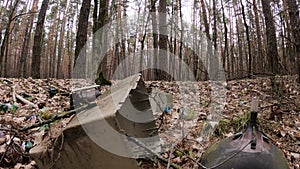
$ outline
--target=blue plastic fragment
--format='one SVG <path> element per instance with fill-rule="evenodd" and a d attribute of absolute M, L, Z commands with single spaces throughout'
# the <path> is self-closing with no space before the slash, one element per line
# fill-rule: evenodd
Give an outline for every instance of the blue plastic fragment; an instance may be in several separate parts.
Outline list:
<path fill-rule="evenodd" d="M 169 113 L 171 112 L 171 108 L 168 106 L 167 105 L 164 111 L 164 113 L 170 114 Z"/>

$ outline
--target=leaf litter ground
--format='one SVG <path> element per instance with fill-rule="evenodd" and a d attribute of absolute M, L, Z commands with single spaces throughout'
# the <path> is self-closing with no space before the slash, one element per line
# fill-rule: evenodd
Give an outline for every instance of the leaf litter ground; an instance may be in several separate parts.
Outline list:
<path fill-rule="evenodd" d="M 188 83 L 152 81 L 147 81 L 146 85 L 164 92 L 169 93 L 172 97 L 172 106 L 170 112 L 165 115 L 160 119 L 162 112 L 155 112 L 157 119 L 157 126 L 160 126 L 159 131 L 160 136 L 166 141 L 172 142 L 175 139 L 166 134 L 166 131 L 178 131 L 177 138 L 180 137 L 181 131 L 188 131 L 179 142 L 174 142 L 173 146 L 166 147 L 166 152 L 161 154 L 163 158 L 170 159 L 171 162 L 183 168 L 198 168 L 195 161 L 199 160 L 202 154 L 212 143 L 242 130 L 246 125 L 248 114 L 250 110 L 251 100 L 253 96 L 258 96 L 261 101 L 261 110 L 258 117 L 261 130 L 271 139 L 272 143 L 279 147 L 284 153 L 291 169 L 299 169 L 300 159 L 300 86 L 296 82 L 296 76 L 283 76 L 274 78 L 264 77 L 259 77 L 252 79 L 230 81 L 224 84 L 227 90 L 226 103 L 219 124 L 209 138 L 203 138 L 203 127 L 207 119 L 210 115 L 210 104 L 214 101 L 211 98 L 211 84 L 207 81 L 197 83 L 195 88 L 192 87 L 185 89 L 181 86 L 188 86 Z M 6 168 L 38 168 L 35 163 L 28 155 L 28 149 L 46 139 L 50 139 L 54 137 L 67 125 L 69 118 L 63 119 L 50 124 L 50 129 L 47 125 L 17 133 L 9 130 L 10 129 L 19 130 L 29 125 L 50 119 L 54 116 L 62 114 L 70 109 L 70 98 L 68 95 L 71 89 L 70 80 L 63 80 L 51 79 L 47 80 L 21 79 L 6 79 L 2 78 L 0 81 L 0 91 L 1 95 L 0 102 L 0 151 L 2 164 Z M 139 162 L 142 168 L 167 168 L 167 164 L 155 159 L 140 159 Z M 19 95 L 38 107 L 34 107 L 15 98 L 15 94 Z M 52 97 L 49 96 L 52 89 L 58 89 L 57 93 Z M 102 91 L 110 89 L 108 86 L 100 88 Z M 185 121 L 183 126 L 180 120 Z M 185 114 L 181 113 L 183 109 Z"/>

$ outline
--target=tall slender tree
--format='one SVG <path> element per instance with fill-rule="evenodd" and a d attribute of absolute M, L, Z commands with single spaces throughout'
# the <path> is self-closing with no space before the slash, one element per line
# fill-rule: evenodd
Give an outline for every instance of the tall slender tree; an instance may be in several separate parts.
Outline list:
<path fill-rule="evenodd" d="M 252 73 L 252 60 L 251 45 L 250 36 L 249 25 L 247 23 L 245 11 L 245 9 L 244 5 L 242 1 L 240 1 L 241 5 L 243 20 L 246 32 L 247 45 L 248 49 L 248 58 L 247 56 L 248 60 L 248 77 L 250 77 Z"/>
<path fill-rule="evenodd" d="M 175 20 L 174 27 L 176 28 L 180 27 L 178 26 L 179 20 L 179 0 L 172 0 L 176 2 L 172 2 L 174 3 L 173 9 L 174 9 Z M 178 33 L 174 32 L 173 48 L 173 55 L 176 55 L 178 52 L 178 47 L 177 34 Z M 173 61 L 172 65 L 173 71 L 173 73 L 176 77 L 177 71 L 177 69 L 173 69 L 176 67 L 176 63 L 174 58 Z M 181 71 L 181 65 L 179 65 L 179 71 Z M 180 60 L 179 62 L 181 62 Z"/>
<path fill-rule="evenodd" d="M 160 0 L 159 3 L 159 9 L 158 7 L 159 15 L 159 54 L 159 63 L 161 68 L 164 67 L 168 68 L 167 67 L 168 65 L 167 61 L 168 59 L 167 48 L 168 41 L 167 28 L 167 6 L 167 1 L 165 0 Z M 163 71 L 159 71 L 159 79 L 162 80 L 167 80 L 165 75 Z"/>
<path fill-rule="evenodd" d="M 269 66 L 268 65 L 269 70 L 272 74 L 276 74 L 279 73 L 278 66 L 278 60 L 279 58 L 277 46 L 276 31 L 272 13 L 270 5 L 270 0 L 261 0 L 262 4 L 263 12 L 265 20 L 265 24 L 267 41 L 267 55 Z"/>
<path fill-rule="evenodd" d="M 193 52 L 192 63 L 192 67 L 194 78 L 195 76 L 197 80 L 199 78 L 198 75 L 199 63 L 200 61 L 198 57 L 200 57 L 196 54 L 200 51 L 196 51 L 198 50 L 197 38 L 198 34 L 197 27 L 197 14 L 196 9 L 197 11 L 197 6 L 198 2 L 195 0 L 194 0 L 193 5 L 193 11 L 192 20 L 193 26 L 192 24 L 193 31 L 192 35 L 193 39 L 193 47 L 192 47 L 194 51 Z"/>
<path fill-rule="evenodd" d="M 2 16 L 2 13 L 7 12 L 8 4 L 9 6 L 9 1 L 6 1 L 5 5 L 4 5 L 2 10 L 1 8 L 0 14 L 0 18 L 3 22 L 4 21 L 4 17 L 5 18 L 3 14 Z M 2 40 L 3 39 L 2 34 L 0 34 L 0 45 Z M 3 24 L 0 24 L 0 30 L 1 32 L 3 28 Z"/>
<path fill-rule="evenodd" d="M 158 47 L 158 35 L 157 22 L 156 5 L 157 0 L 151 0 L 151 6 L 150 10 L 151 14 L 152 25 L 153 43 L 153 47 L 155 50 L 154 49 L 153 64 L 152 62 L 153 66 L 153 67 L 157 67 L 158 61 L 158 55 L 157 51 Z M 155 69 L 152 73 L 152 78 L 156 79 L 158 76 L 158 71 Z"/>
<path fill-rule="evenodd" d="M 210 75 L 214 74 L 216 70 L 216 69 L 214 70 L 216 62 L 216 58 L 213 55 L 213 50 L 211 40 L 210 34 L 210 30 L 208 21 L 207 17 L 206 6 L 204 0 L 200 0 L 202 12 L 202 16 L 204 24 L 206 39 L 207 46 L 206 58 L 206 68 L 207 68 Z M 208 78 L 208 75 L 206 75 L 205 80 L 209 79 Z"/>
<path fill-rule="evenodd" d="M 34 0 L 31 8 L 30 13 L 31 13 L 28 19 L 28 21 L 25 27 L 25 31 L 24 38 L 23 40 L 21 53 L 19 66 L 18 70 L 20 71 L 20 76 L 23 77 L 27 77 L 28 75 L 26 71 L 27 68 L 26 68 L 29 55 L 29 49 L 30 45 L 31 33 L 33 28 L 34 14 L 36 12 L 38 4 L 38 0 Z"/>
<path fill-rule="evenodd" d="M 76 77 L 81 77 L 81 78 L 86 76 L 86 50 L 84 49 L 83 48 L 87 41 L 88 25 L 89 16 L 91 4 L 91 0 L 83 0 L 82 3 L 79 16 L 78 27 L 76 37 L 76 46 L 75 50 L 74 67 L 76 66 L 76 72 L 74 72 Z M 79 57 L 80 55 L 80 59 Z"/>
<path fill-rule="evenodd" d="M 105 30 L 106 31 L 104 27 L 107 22 L 108 18 L 108 4 L 107 0 L 100 0 L 100 5 L 98 1 L 99 0 L 94 0 L 94 5 L 93 18 L 94 22 L 93 29 L 94 36 L 93 37 L 93 62 L 98 63 L 98 57 L 101 53 L 102 57 L 104 54 L 104 59 L 103 57 L 101 61 L 102 62 L 95 66 L 97 66 L 96 78 L 95 80 L 96 84 L 101 85 L 110 85 L 111 83 L 105 77 L 103 72 L 106 72 L 107 68 L 107 54 L 103 52 L 107 52 L 107 45 L 105 42 L 106 37 L 107 39 L 107 34 L 105 34 Z"/>
<path fill-rule="evenodd" d="M 12 23 L 14 20 L 14 16 L 17 9 L 18 3 L 19 5 L 20 0 L 16 0 L 12 6 L 11 5 L 11 9 L 8 15 L 8 21 L 6 26 L 3 40 L 1 44 L 0 53 L 0 75 L 2 75 L 2 74 L 2 70 L 4 74 L 3 75 L 6 76 L 5 71 L 6 73 L 6 65 L 3 65 L 3 56 L 7 61 L 7 54 L 9 42 L 10 36 L 11 35 L 10 33 L 12 25 Z M 12 0 L 11 3 L 13 2 Z"/>
<path fill-rule="evenodd" d="M 259 20 L 258 9 L 257 5 L 257 1 L 255 0 L 253 0 L 253 7 L 255 18 L 255 22 L 257 43 L 256 42 L 257 46 L 257 60 L 255 61 L 254 62 L 258 64 L 256 68 L 261 71 L 263 67 L 263 62 L 261 61 L 263 58 L 263 52 L 262 43 L 261 30 Z M 257 71 L 255 70 L 254 70 L 252 71 Z"/>
<path fill-rule="evenodd" d="M 218 0 L 212 0 L 213 2 L 213 19 L 214 17 L 213 21 L 214 19 L 213 26 L 213 36 L 212 40 L 214 45 L 214 50 L 216 51 L 218 50 L 217 47 L 218 49 L 217 44 L 217 21 L 218 19 L 217 12 L 218 14 L 217 9 L 217 5 L 216 1 Z"/>
<path fill-rule="evenodd" d="M 234 7 L 234 11 L 236 18 L 236 30 L 237 36 L 238 58 L 238 67 L 237 71 L 238 75 L 237 74 L 238 78 L 242 78 L 244 75 L 244 68 L 243 63 L 244 65 L 243 52 L 243 38 L 244 40 L 243 31 L 242 22 L 240 16 L 239 14 L 238 16 L 239 10 L 238 4 L 235 4 Z"/>
<path fill-rule="evenodd" d="M 32 58 L 31 75 L 34 78 L 40 78 L 40 73 L 41 59 L 43 39 L 43 34 L 44 24 L 47 8 L 48 8 L 49 0 L 43 0 L 40 11 L 38 16 L 38 20 L 36 26 L 35 34 L 34 37 L 34 41 Z"/>
<path fill-rule="evenodd" d="M 227 19 L 225 15 L 224 5 L 223 0 L 221 0 L 221 6 L 223 22 L 224 32 L 224 49 L 222 53 L 222 65 L 225 70 L 226 57 L 227 59 L 227 72 L 228 70 L 227 76 L 230 77 L 229 63 L 228 48 L 229 47 L 228 44 L 228 34 Z"/>
<path fill-rule="evenodd" d="M 288 69 L 291 73 L 295 73 L 294 66 L 295 68 L 295 57 L 293 57 L 292 46 L 291 38 L 290 23 L 289 9 L 288 8 L 287 3 L 289 3 L 289 0 L 284 0 L 282 1 L 284 14 L 285 24 L 285 32 L 286 34 L 285 39 L 286 49 L 285 49 L 287 57 Z"/>
<path fill-rule="evenodd" d="M 289 2 L 287 3 L 289 10 L 290 21 L 291 26 L 291 30 L 293 39 L 292 38 L 293 43 L 293 47 L 295 54 L 295 56 L 293 56 L 297 59 L 298 67 L 298 83 L 300 83 L 300 26 L 299 9 L 299 5 L 297 5 L 296 0 L 289 0 Z"/>
<path fill-rule="evenodd" d="M 183 47 L 184 29 L 183 20 L 182 5 L 182 0 L 179 0 L 179 9 L 180 25 L 180 35 L 179 50 L 179 56 L 180 60 L 179 65 L 179 79 L 182 79 L 183 78 L 182 69 L 182 63 L 184 59 L 183 51 Z"/>
<path fill-rule="evenodd" d="M 65 31 L 67 16 L 70 4 L 70 0 L 66 0 L 66 4 L 64 14 L 63 12 L 63 17 L 61 23 L 60 34 L 58 48 L 58 55 L 57 68 L 57 72 L 56 77 L 58 78 L 62 78 L 62 74 L 61 69 L 62 68 L 61 63 L 63 59 L 63 42 L 65 38 Z"/>

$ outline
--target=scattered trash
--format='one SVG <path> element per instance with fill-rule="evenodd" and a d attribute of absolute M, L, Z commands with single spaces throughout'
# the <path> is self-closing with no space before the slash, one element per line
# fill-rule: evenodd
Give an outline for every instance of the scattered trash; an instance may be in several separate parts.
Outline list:
<path fill-rule="evenodd" d="M 33 125 L 36 127 L 20 133 L 19 138 L 13 138 L 14 133 L 8 130 L 23 129 L 25 125 L 32 126 L 29 122 L 25 120 L 29 115 L 38 114 L 37 119 L 44 121 L 49 120 L 61 114 L 59 112 L 69 111 L 71 87 L 70 80 L 66 79 L 51 79 L 49 84 L 60 91 L 50 98 L 44 80 L 28 78 L 28 79 L 8 79 L 0 78 L 0 91 L 2 94 L 0 105 L 9 103 L 18 107 L 14 113 L 5 113 L 0 107 L 0 127 L 7 130 L 0 130 L 0 157 L 6 151 L 11 151 L 11 149 L 7 149 L 9 143 L 14 144 L 18 144 L 22 149 L 22 143 L 33 138 L 34 147 L 47 139 L 55 132 L 59 132 L 69 124 L 69 118 L 58 120 L 50 124 L 40 126 L 37 122 Z M 287 87 L 288 95 L 284 96 L 280 102 L 269 93 L 271 91 L 268 78 L 260 77 L 252 79 L 228 81 L 228 85 L 230 89 L 227 94 L 225 110 L 221 114 L 223 119 L 230 120 L 245 114 L 248 111 L 244 109 L 250 104 L 244 101 L 249 100 L 251 94 L 262 96 L 262 107 L 264 113 L 260 114 L 260 124 L 267 136 L 275 140 L 275 145 L 279 147 L 284 152 L 289 163 L 290 167 L 299 169 L 300 160 L 299 156 L 300 126 L 299 116 L 300 112 L 299 104 L 299 85 L 294 82 L 295 76 L 287 76 Z M 229 125 L 225 132 L 221 136 L 216 136 L 215 133 L 207 139 L 201 133 L 207 126 L 205 122 L 208 122 L 210 128 L 214 128 L 215 124 L 209 121 L 210 109 L 212 102 L 210 98 L 211 87 L 208 82 L 197 82 L 199 89 L 199 93 L 191 95 L 187 89 L 186 95 L 181 95 L 178 89 L 178 82 L 150 81 L 146 83 L 172 96 L 171 101 L 175 106 L 170 106 L 170 115 L 165 116 L 165 122 L 162 131 L 172 127 L 176 128 L 174 121 L 179 121 L 179 113 L 173 113 L 172 111 L 184 106 L 179 100 L 188 98 L 191 103 L 199 97 L 201 103 L 195 106 L 189 106 L 196 112 L 201 114 L 197 121 L 197 126 L 185 137 L 184 144 L 179 143 L 178 147 L 195 152 L 192 156 L 195 160 L 199 160 L 203 152 L 203 149 L 207 148 L 209 143 L 216 141 L 221 138 L 228 136 L 239 131 L 233 123 Z M 28 163 L 23 160 L 16 164 L 13 163 L 5 168 L 22 168 L 29 169 L 38 167 L 31 158 Z M 192 161 L 180 158 L 182 168 L 197 168 L 197 164 Z M 269 116 L 273 115 L 271 108 L 273 104 L 280 104 L 280 116 L 276 115 L 273 121 Z M 139 160 L 139 165 L 150 165 L 158 167 L 161 167 L 161 163 L 154 158 L 155 162 Z M 15 96 L 17 94 L 34 104 L 27 104 Z M 157 113 L 161 114 L 168 107 L 163 101 L 161 109 Z M 74 86 L 79 87 L 93 85 L 85 82 Z M 108 87 L 101 87 L 101 91 L 111 89 Z M 56 150 L 60 150 L 59 138 L 58 142 Z M 165 159 L 169 158 L 169 153 L 166 153 Z M 170 154 L 171 159 L 175 158 L 173 154 Z M 14 91 L 9 90 L 15 85 Z M 194 88 L 192 92 L 198 92 Z M 187 122 L 183 126 L 188 127 Z M 17 156 L 23 156 L 19 152 Z M 253 84 L 250 88 L 249 82 Z M 248 87 L 248 91 L 243 89 Z M 188 115 L 188 110 L 184 115 Z M 196 143 L 198 147 L 193 147 Z M 12 137 L 14 141 L 11 143 Z M 48 128 L 51 127 L 51 132 Z M 198 152 L 196 154 L 195 148 Z"/>
<path fill-rule="evenodd" d="M 51 87 L 50 86 L 47 90 L 48 93 L 51 99 L 53 97 L 60 91 L 58 89 Z"/>
<path fill-rule="evenodd" d="M 29 152 L 29 150 L 33 147 L 34 143 L 35 142 L 29 141 L 24 142 L 22 143 L 22 147 L 25 152 Z"/>
<path fill-rule="evenodd" d="M 47 124 L 43 125 L 39 128 L 39 131 L 41 131 L 49 129 L 49 125 Z"/>
<path fill-rule="evenodd" d="M 248 102 L 249 101 L 240 101 L 240 105 L 246 105 Z"/>
<path fill-rule="evenodd" d="M 31 124 L 33 124 L 37 122 L 37 115 L 29 115 L 31 116 L 26 117 L 25 121 Z"/>
<path fill-rule="evenodd" d="M 12 113 L 16 112 L 16 111 L 18 108 L 19 107 L 15 105 L 10 103 L 4 103 L 0 104 L 0 111 L 7 113 L 6 112 Z"/>
<path fill-rule="evenodd" d="M 165 106 L 167 107 L 165 108 L 163 113 L 170 114 L 171 112 L 171 108 L 169 106 Z"/>

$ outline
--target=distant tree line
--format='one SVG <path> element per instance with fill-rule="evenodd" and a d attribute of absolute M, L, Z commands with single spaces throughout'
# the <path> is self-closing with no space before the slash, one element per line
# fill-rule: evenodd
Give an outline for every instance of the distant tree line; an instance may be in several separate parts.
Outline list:
<path fill-rule="evenodd" d="M 142 70 L 145 80 L 172 80 L 171 76 L 164 71 L 144 68 L 164 66 L 167 72 L 171 72 L 179 77 L 185 76 L 182 63 L 188 65 L 191 73 L 198 80 L 207 80 L 209 70 L 214 68 L 214 63 L 222 63 L 227 79 L 236 79 L 248 77 L 255 75 L 267 75 L 300 74 L 300 25 L 299 8 L 300 2 L 296 0 L 248 0 L 244 1 L 234 0 L 194 0 L 187 4 L 183 4 L 182 0 L 138 0 L 134 1 L 122 0 L 2 0 L 0 4 L 0 64 L 2 77 L 65 78 L 71 78 L 77 61 L 80 57 L 84 62 L 80 71 L 84 77 L 91 69 L 90 65 L 98 58 L 88 57 L 82 50 L 89 37 L 95 38 L 92 41 L 93 53 L 101 53 L 105 56 L 95 71 L 99 81 L 104 78 L 111 79 L 120 63 L 129 56 L 132 62 L 122 65 L 124 74 L 128 75 L 136 70 Z M 121 24 L 124 17 L 130 13 L 136 13 L 138 22 L 125 29 Z M 116 21 L 116 25 L 93 36 L 91 36 L 112 20 Z M 159 50 L 152 53 L 144 52 L 154 48 Z M 212 62 L 212 55 L 218 56 L 216 61 Z M 174 56 L 178 56 L 181 60 L 177 62 Z M 108 30 L 113 39 L 108 39 Z M 140 55 L 130 55 L 139 51 Z M 105 43 L 109 40 L 113 45 Z"/>

